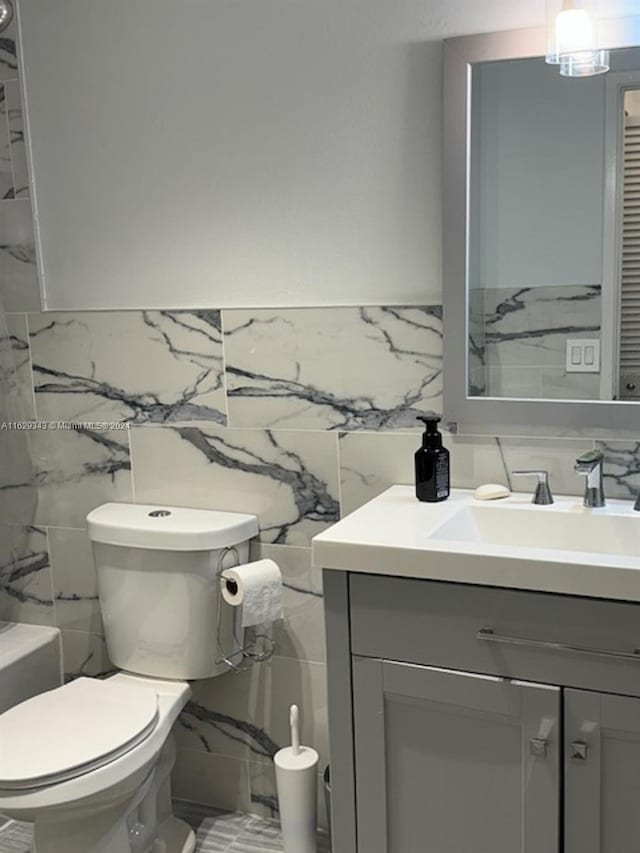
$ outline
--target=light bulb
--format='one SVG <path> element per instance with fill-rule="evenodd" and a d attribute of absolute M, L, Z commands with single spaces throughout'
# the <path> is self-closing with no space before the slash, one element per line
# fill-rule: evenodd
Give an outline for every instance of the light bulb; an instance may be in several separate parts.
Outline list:
<path fill-rule="evenodd" d="M 0 0 L 0 33 L 6 30 L 12 22 L 14 15 L 13 7 L 10 0 Z"/>
<path fill-rule="evenodd" d="M 560 12 L 556 19 L 555 28 L 557 52 L 560 56 L 569 55 L 594 50 L 594 27 L 592 19 L 585 9 L 567 9 Z"/>

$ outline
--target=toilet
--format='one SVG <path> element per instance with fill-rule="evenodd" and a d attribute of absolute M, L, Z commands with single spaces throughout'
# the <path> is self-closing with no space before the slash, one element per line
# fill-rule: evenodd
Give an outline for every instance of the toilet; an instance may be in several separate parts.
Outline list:
<path fill-rule="evenodd" d="M 108 503 L 92 511 L 86 519 L 97 572 L 100 603 L 108 652 L 117 672 L 106 678 L 80 678 L 18 704 L 0 715 L 0 815 L 34 823 L 34 853 L 193 853 L 196 841 L 192 830 L 172 814 L 170 780 L 176 750 L 170 730 L 191 695 L 188 681 L 216 677 L 241 663 L 243 638 L 236 610 L 224 603 L 220 594 L 219 572 L 249 560 L 249 540 L 259 532 L 256 516 L 196 509 Z"/>

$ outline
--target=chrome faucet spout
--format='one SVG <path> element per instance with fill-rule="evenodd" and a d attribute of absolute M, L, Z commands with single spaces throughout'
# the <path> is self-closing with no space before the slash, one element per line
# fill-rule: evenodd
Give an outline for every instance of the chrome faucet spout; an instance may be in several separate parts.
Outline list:
<path fill-rule="evenodd" d="M 577 459 L 574 470 L 585 477 L 585 490 L 583 503 L 585 507 L 594 508 L 600 508 L 605 506 L 604 484 L 603 477 L 603 465 L 604 457 L 602 453 L 598 451 L 589 451 Z"/>

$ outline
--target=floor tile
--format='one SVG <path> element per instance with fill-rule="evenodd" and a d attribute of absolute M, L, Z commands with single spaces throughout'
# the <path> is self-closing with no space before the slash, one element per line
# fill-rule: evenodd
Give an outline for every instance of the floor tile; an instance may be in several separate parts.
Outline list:
<path fill-rule="evenodd" d="M 281 833 L 277 822 L 265 820 L 237 812 L 233 813 L 218 812 L 210 807 L 181 802 L 176 804 L 175 811 L 178 816 L 189 823 L 196 832 L 197 844 L 196 853 L 283 853 Z M 31 825 L 13 821 L 3 824 L 0 816 L 0 853 L 31 853 Z M 320 833 L 318 840 L 318 853 L 329 853 L 328 841 L 325 833 Z"/>

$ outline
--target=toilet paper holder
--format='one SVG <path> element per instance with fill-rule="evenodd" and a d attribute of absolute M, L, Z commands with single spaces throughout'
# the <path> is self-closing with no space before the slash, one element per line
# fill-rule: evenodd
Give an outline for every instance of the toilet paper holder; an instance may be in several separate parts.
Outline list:
<path fill-rule="evenodd" d="M 221 550 L 216 569 L 217 600 L 216 633 L 217 652 L 220 657 L 218 662 L 227 664 L 234 672 L 243 672 L 249 669 L 253 664 L 265 662 L 274 656 L 276 649 L 276 643 L 271 637 L 262 633 L 254 633 L 252 642 L 246 643 L 246 629 L 241 629 L 243 634 L 241 639 L 237 633 L 237 618 L 234 618 L 233 636 L 238 648 L 230 653 L 225 652 L 220 634 L 223 609 L 230 607 L 224 599 L 222 593 L 221 575 L 225 570 L 240 565 L 240 558 L 236 548 L 231 546 Z M 237 583 L 230 578 L 226 583 L 227 587 L 234 595 L 237 591 Z M 225 561 L 231 555 L 234 559 L 235 563 L 225 565 Z M 233 657 L 240 658 L 240 663 L 234 662 Z M 260 644 L 264 647 L 259 649 Z"/>

